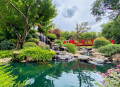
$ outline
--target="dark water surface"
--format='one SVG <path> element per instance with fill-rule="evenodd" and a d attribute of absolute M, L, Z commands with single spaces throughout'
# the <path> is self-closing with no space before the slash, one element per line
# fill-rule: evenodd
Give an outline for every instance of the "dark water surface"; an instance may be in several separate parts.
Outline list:
<path fill-rule="evenodd" d="M 13 75 L 17 75 L 18 77 L 17 81 L 21 81 L 21 82 L 27 79 L 29 80 L 31 85 L 27 85 L 26 87 L 98 87 L 94 84 L 96 80 L 98 82 L 103 80 L 101 76 L 98 73 L 99 71 L 103 73 L 105 73 L 107 69 L 111 68 L 112 67 L 116 67 L 116 65 L 114 64 L 108 64 L 101 66 L 91 65 L 93 64 L 82 63 L 76 60 L 68 63 L 58 63 L 52 62 L 48 64 L 34 63 L 10 63 L 10 67 L 11 66 L 13 67 L 11 68 L 13 72 L 12 73 Z"/>

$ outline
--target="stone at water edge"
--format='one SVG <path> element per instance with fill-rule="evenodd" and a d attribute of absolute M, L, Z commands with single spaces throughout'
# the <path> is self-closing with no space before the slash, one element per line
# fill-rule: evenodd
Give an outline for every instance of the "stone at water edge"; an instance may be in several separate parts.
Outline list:
<path fill-rule="evenodd" d="M 119 53 L 117 54 L 112 55 L 111 60 L 112 58 L 113 62 L 120 62 L 120 54 Z"/>
<path fill-rule="evenodd" d="M 79 55 L 78 58 L 80 60 L 89 60 L 90 58 L 90 56 L 83 55 Z"/>
<path fill-rule="evenodd" d="M 0 59 L 0 62 L 4 63 L 9 62 L 13 59 L 11 58 L 3 58 L 5 59 Z"/>

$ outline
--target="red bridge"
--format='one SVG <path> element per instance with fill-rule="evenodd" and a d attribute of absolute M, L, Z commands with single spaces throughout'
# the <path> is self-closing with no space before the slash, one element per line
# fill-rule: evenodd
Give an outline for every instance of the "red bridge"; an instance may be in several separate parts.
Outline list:
<path fill-rule="evenodd" d="M 77 46 L 93 46 L 94 39 L 88 40 L 82 39 L 78 39 L 76 40 L 70 40 L 64 41 L 64 44 L 69 43 L 71 43 Z M 114 44 L 115 44 L 114 40 L 109 40 Z"/>

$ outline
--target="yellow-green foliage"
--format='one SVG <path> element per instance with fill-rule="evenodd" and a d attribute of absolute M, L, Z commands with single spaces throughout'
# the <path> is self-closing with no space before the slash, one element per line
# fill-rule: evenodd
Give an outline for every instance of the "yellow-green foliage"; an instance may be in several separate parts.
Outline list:
<path fill-rule="evenodd" d="M 6 50 L 4 51 L 0 51 L 0 59 L 2 59 L 8 57 L 12 57 L 13 55 L 13 51 L 11 50 Z"/>
<path fill-rule="evenodd" d="M 26 42 L 23 46 L 23 48 L 36 47 L 37 47 L 37 44 L 33 42 Z"/>
<path fill-rule="evenodd" d="M 110 44 L 111 44 L 111 42 L 103 37 L 99 37 L 101 38 L 97 38 L 94 40 L 94 44 L 95 48 L 100 48 L 98 47 L 104 46 Z"/>
<path fill-rule="evenodd" d="M 18 77 L 11 74 L 12 71 L 7 71 L 10 70 L 10 66 L 9 68 L 8 65 L 4 65 L 6 66 L 0 66 L 0 87 L 22 87 L 26 85 L 28 83 L 22 82 L 24 83 L 17 82 L 15 81 L 17 78 Z"/>
<path fill-rule="evenodd" d="M 67 48 L 68 52 L 75 54 L 77 50 L 75 46 L 76 45 L 74 45 L 70 43 L 66 43 L 65 46 Z"/>
<path fill-rule="evenodd" d="M 29 39 L 28 38 L 28 42 L 33 42 L 37 44 L 39 43 L 39 39 L 33 38 Z"/>
<path fill-rule="evenodd" d="M 54 51 L 44 50 L 39 47 L 31 47 L 27 48 L 23 50 L 22 51 L 19 56 L 20 60 L 24 60 L 26 56 L 27 57 L 32 57 L 33 60 L 38 61 L 47 61 L 52 60 L 52 59 L 55 55 L 56 53 Z"/>
<path fill-rule="evenodd" d="M 48 34 L 47 37 L 52 40 L 54 40 L 58 37 L 54 34 Z"/>

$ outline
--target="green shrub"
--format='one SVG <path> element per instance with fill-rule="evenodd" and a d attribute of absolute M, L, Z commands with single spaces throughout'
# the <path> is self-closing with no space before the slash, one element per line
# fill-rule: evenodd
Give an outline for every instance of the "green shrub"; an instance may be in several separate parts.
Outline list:
<path fill-rule="evenodd" d="M 110 44 L 99 48 L 99 52 L 104 53 L 105 53 L 106 56 L 111 56 L 115 54 L 120 52 L 120 46 L 115 44 Z"/>
<path fill-rule="evenodd" d="M 0 32 L 0 42 L 6 39 L 6 36 L 5 32 L 1 31 Z"/>
<path fill-rule="evenodd" d="M 26 40 L 33 38 L 34 37 L 30 34 L 28 34 L 26 38 Z"/>
<path fill-rule="evenodd" d="M 9 41 L 15 44 L 17 44 L 17 39 L 9 39 Z"/>
<path fill-rule="evenodd" d="M 54 34 L 48 34 L 47 37 L 52 40 L 54 40 L 58 37 Z"/>
<path fill-rule="evenodd" d="M 26 58 L 24 57 L 32 57 L 33 60 L 40 61 L 46 61 L 53 60 L 51 59 L 55 56 L 55 52 L 54 51 L 44 50 L 39 47 L 31 47 L 27 48 L 23 50 L 22 51 L 19 56 L 19 58 L 22 60 Z"/>
<path fill-rule="evenodd" d="M 32 37 L 38 39 L 39 39 L 39 35 L 35 34 L 32 34 Z"/>
<path fill-rule="evenodd" d="M 31 29 L 29 32 L 29 34 L 35 34 L 37 32 L 35 30 Z"/>
<path fill-rule="evenodd" d="M 17 46 L 15 44 L 7 40 L 5 40 L 1 42 L 0 45 L 0 49 L 3 50 L 10 50 L 15 48 Z"/>
<path fill-rule="evenodd" d="M 24 42 L 23 48 L 36 47 L 37 47 L 37 44 L 33 42 L 26 42 L 25 44 Z"/>
<path fill-rule="evenodd" d="M 94 44 L 95 48 L 100 48 L 98 47 L 104 46 L 112 43 L 110 41 L 105 39 L 104 37 L 99 37 L 101 38 L 97 38 L 94 40 Z"/>
<path fill-rule="evenodd" d="M 50 46 L 46 46 L 42 49 L 45 50 L 50 50 Z"/>
<path fill-rule="evenodd" d="M 2 59 L 8 57 L 13 57 L 13 51 L 11 50 L 7 50 L 3 51 L 0 51 L 0 59 Z"/>
<path fill-rule="evenodd" d="M 39 39 L 33 38 L 29 39 L 28 38 L 28 42 L 33 42 L 37 44 L 39 43 Z"/>
<path fill-rule="evenodd" d="M 63 45 L 63 41 L 59 40 L 56 40 L 55 43 L 59 44 L 60 47 L 64 46 Z"/>
<path fill-rule="evenodd" d="M 75 46 L 76 45 L 74 45 L 70 43 L 66 43 L 65 46 L 67 48 L 68 52 L 75 54 L 77 50 Z"/>

